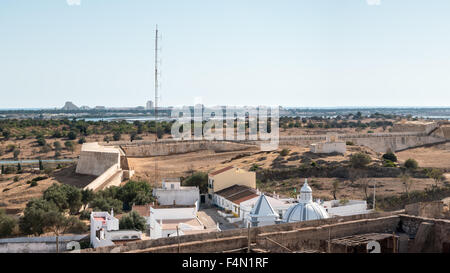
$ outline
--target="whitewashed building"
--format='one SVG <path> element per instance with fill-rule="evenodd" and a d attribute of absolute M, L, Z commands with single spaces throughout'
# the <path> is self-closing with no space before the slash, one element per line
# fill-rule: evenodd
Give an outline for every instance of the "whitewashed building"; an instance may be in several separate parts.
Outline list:
<path fill-rule="evenodd" d="M 180 179 L 164 179 L 162 183 L 162 188 L 156 188 L 153 190 L 153 194 L 157 199 L 159 204 L 164 206 L 167 205 L 178 205 L 189 206 L 193 205 L 200 200 L 200 195 L 198 187 L 189 187 L 181 186 Z"/>
<path fill-rule="evenodd" d="M 350 201 L 344 203 L 340 200 L 332 200 L 330 201 L 326 201 L 322 203 L 323 206 L 327 212 L 330 216 L 348 216 L 353 215 L 364 214 L 372 212 L 372 210 L 368 210 L 367 207 L 367 202 L 363 200 L 348 200 Z"/>
<path fill-rule="evenodd" d="M 133 230 L 119 230 L 119 220 L 115 218 L 112 209 L 111 213 L 105 212 L 92 212 L 90 216 L 90 242 L 94 248 L 106 246 L 110 246 L 115 245 L 114 241 L 121 241 L 140 240 L 142 237 L 142 232 Z"/>
<path fill-rule="evenodd" d="M 243 219 L 243 226 L 247 228 L 249 221 L 251 212 L 254 210 L 257 205 L 259 200 L 264 196 L 264 203 L 267 202 L 278 217 L 276 220 L 281 219 L 288 209 L 293 205 L 294 199 L 292 198 L 280 198 L 278 195 L 274 194 L 273 197 L 263 194 L 262 194 L 257 197 L 251 199 L 240 203 L 240 218 Z M 259 213 L 264 212 L 264 210 Z"/>
<path fill-rule="evenodd" d="M 340 141 L 339 141 L 337 136 L 333 135 L 328 135 L 325 142 L 320 142 L 311 144 L 310 147 L 310 151 L 313 153 L 320 153 L 324 154 L 335 153 L 345 154 L 346 150 L 346 142 Z"/>

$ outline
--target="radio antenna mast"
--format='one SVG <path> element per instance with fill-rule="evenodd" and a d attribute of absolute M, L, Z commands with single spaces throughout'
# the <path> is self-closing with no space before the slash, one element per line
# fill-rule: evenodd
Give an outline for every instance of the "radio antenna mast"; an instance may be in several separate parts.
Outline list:
<path fill-rule="evenodd" d="M 158 41 L 160 37 L 159 38 L 158 31 L 158 25 L 156 25 L 155 40 L 155 91 L 155 100 L 154 107 L 155 127 L 155 146 L 158 139 L 158 104 L 159 96 L 158 92 L 159 86 L 158 78 L 159 74 L 158 67 L 158 51 L 160 50 L 158 47 Z M 155 185 L 159 184 L 158 183 L 158 166 L 157 157 L 155 154 Z"/>

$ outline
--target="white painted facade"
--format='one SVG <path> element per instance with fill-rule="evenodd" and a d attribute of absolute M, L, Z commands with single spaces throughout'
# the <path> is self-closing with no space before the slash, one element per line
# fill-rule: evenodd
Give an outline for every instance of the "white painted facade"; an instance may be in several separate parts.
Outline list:
<path fill-rule="evenodd" d="M 193 205 L 200 200 L 200 193 L 198 187 L 185 187 L 180 185 L 182 184 L 178 181 L 163 181 L 161 188 L 157 188 L 153 190 L 153 195 L 157 198 L 159 205 L 187 205 L 185 206 Z"/>
<path fill-rule="evenodd" d="M 275 220 L 278 220 L 283 217 L 287 210 L 293 205 L 294 199 L 290 198 L 281 199 L 275 194 L 276 198 L 265 195 L 265 198 L 268 202 L 273 210 L 278 216 Z M 249 200 L 245 201 L 240 204 L 240 217 L 243 221 L 244 228 L 248 226 L 249 220 L 250 215 L 252 210 L 255 206 L 260 197 L 256 197 Z"/>
<path fill-rule="evenodd" d="M 337 135 L 327 135 L 326 140 L 325 142 L 320 142 L 311 144 L 310 147 L 310 151 L 313 153 L 321 153 L 325 154 L 332 153 L 336 153 L 345 154 L 346 150 L 346 142 L 340 141 L 338 139 Z"/>
<path fill-rule="evenodd" d="M 113 241 L 130 240 L 137 240 L 142 238 L 142 232 L 133 230 L 119 230 L 119 220 L 115 218 L 112 209 L 111 213 L 105 212 L 92 212 L 90 218 L 90 242 L 94 248 L 106 246 L 110 246 L 115 245 Z"/>
<path fill-rule="evenodd" d="M 364 214 L 369 213 L 372 211 L 367 209 L 367 202 L 363 200 L 349 200 L 346 204 L 342 204 L 340 200 L 332 200 L 330 201 L 326 201 L 322 203 L 323 206 L 326 210 L 330 216 L 346 216 Z"/>

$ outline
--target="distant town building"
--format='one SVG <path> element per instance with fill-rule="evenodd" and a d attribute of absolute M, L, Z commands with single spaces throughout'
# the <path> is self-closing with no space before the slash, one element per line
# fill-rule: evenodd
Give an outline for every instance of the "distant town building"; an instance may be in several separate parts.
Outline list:
<path fill-rule="evenodd" d="M 67 101 L 63 107 L 62 106 L 61 110 L 68 111 L 79 110 L 79 106 L 78 108 L 76 105 L 69 101 Z"/>
<path fill-rule="evenodd" d="M 157 198 L 159 205 L 193 205 L 199 201 L 200 197 L 199 188 L 197 187 L 191 187 L 181 186 L 180 179 L 164 179 L 162 183 L 162 187 L 153 189 L 153 195 Z"/>
<path fill-rule="evenodd" d="M 93 247 L 95 248 L 99 247 L 115 245 L 114 241 L 125 241 L 140 240 L 142 237 L 142 232 L 133 230 L 119 230 L 119 220 L 115 218 L 112 209 L 111 213 L 105 212 L 92 212 L 90 218 L 90 241 Z"/>
<path fill-rule="evenodd" d="M 150 100 L 148 102 L 147 100 L 146 106 L 146 110 L 153 110 L 154 108 L 154 102 Z"/>
<path fill-rule="evenodd" d="M 335 135 L 328 135 L 325 142 L 314 143 L 310 145 L 310 151 L 313 153 L 320 153 L 324 154 L 335 153 L 345 154 L 346 150 L 346 142 L 340 141 L 339 141 L 337 136 Z"/>
<path fill-rule="evenodd" d="M 94 109 L 97 110 L 106 110 L 106 107 L 104 106 L 95 106 Z"/>

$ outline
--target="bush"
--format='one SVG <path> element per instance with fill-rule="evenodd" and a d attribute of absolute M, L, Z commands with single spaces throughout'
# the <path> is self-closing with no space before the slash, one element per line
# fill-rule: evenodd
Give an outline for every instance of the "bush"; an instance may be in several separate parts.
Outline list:
<path fill-rule="evenodd" d="M 12 235 L 14 230 L 17 225 L 17 223 L 16 219 L 7 215 L 6 214 L 3 209 L 0 209 L 0 237 L 7 237 Z"/>
<path fill-rule="evenodd" d="M 419 166 L 417 161 L 411 158 L 409 159 L 407 159 L 404 164 L 404 167 L 408 169 L 417 169 Z"/>
<path fill-rule="evenodd" d="M 383 166 L 386 167 L 391 168 L 396 167 L 396 164 L 393 162 L 389 160 L 384 160 Z"/>
<path fill-rule="evenodd" d="M 290 151 L 287 149 L 282 149 L 282 151 L 280 153 L 281 156 L 287 156 L 288 155 Z"/>
<path fill-rule="evenodd" d="M 355 145 L 354 142 L 350 141 L 346 141 L 346 145 L 351 146 Z"/>
<path fill-rule="evenodd" d="M 30 186 L 30 188 L 35 187 L 39 184 L 35 181 L 31 181 Z"/>
<path fill-rule="evenodd" d="M 136 211 L 133 211 L 128 214 L 122 217 L 119 222 L 119 229 L 137 230 L 144 231 L 145 231 L 146 227 L 146 222 L 145 218 L 139 215 Z"/>
<path fill-rule="evenodd" d="M 395 154 L 392 152 L 388 152 L 386 153 L 381 157 L 385 160 L 388 160 L 392 162 L 397 162 L 397 158 Z"/>
<path fill-rule="evenodd" d="M 353 168 L 363 168 L 367 166 L 371 161 L 371 159 L 369 155 L 362 153 L 357 153 L 352 155 L 351 154 L 350 161 Z"/>
<path fill-rule="evenodd" d="M 73 131 L 70 131 L 67 136 L 68 136 L 69 140 L 75 140 L 77 137 L 77 133 Z"/>
<path fill-rule="evenodd" d="M 79 144 L 82 144 L 86 142 L 86 139 L 83 137 L 81 137 L 78 141 Z"/>

